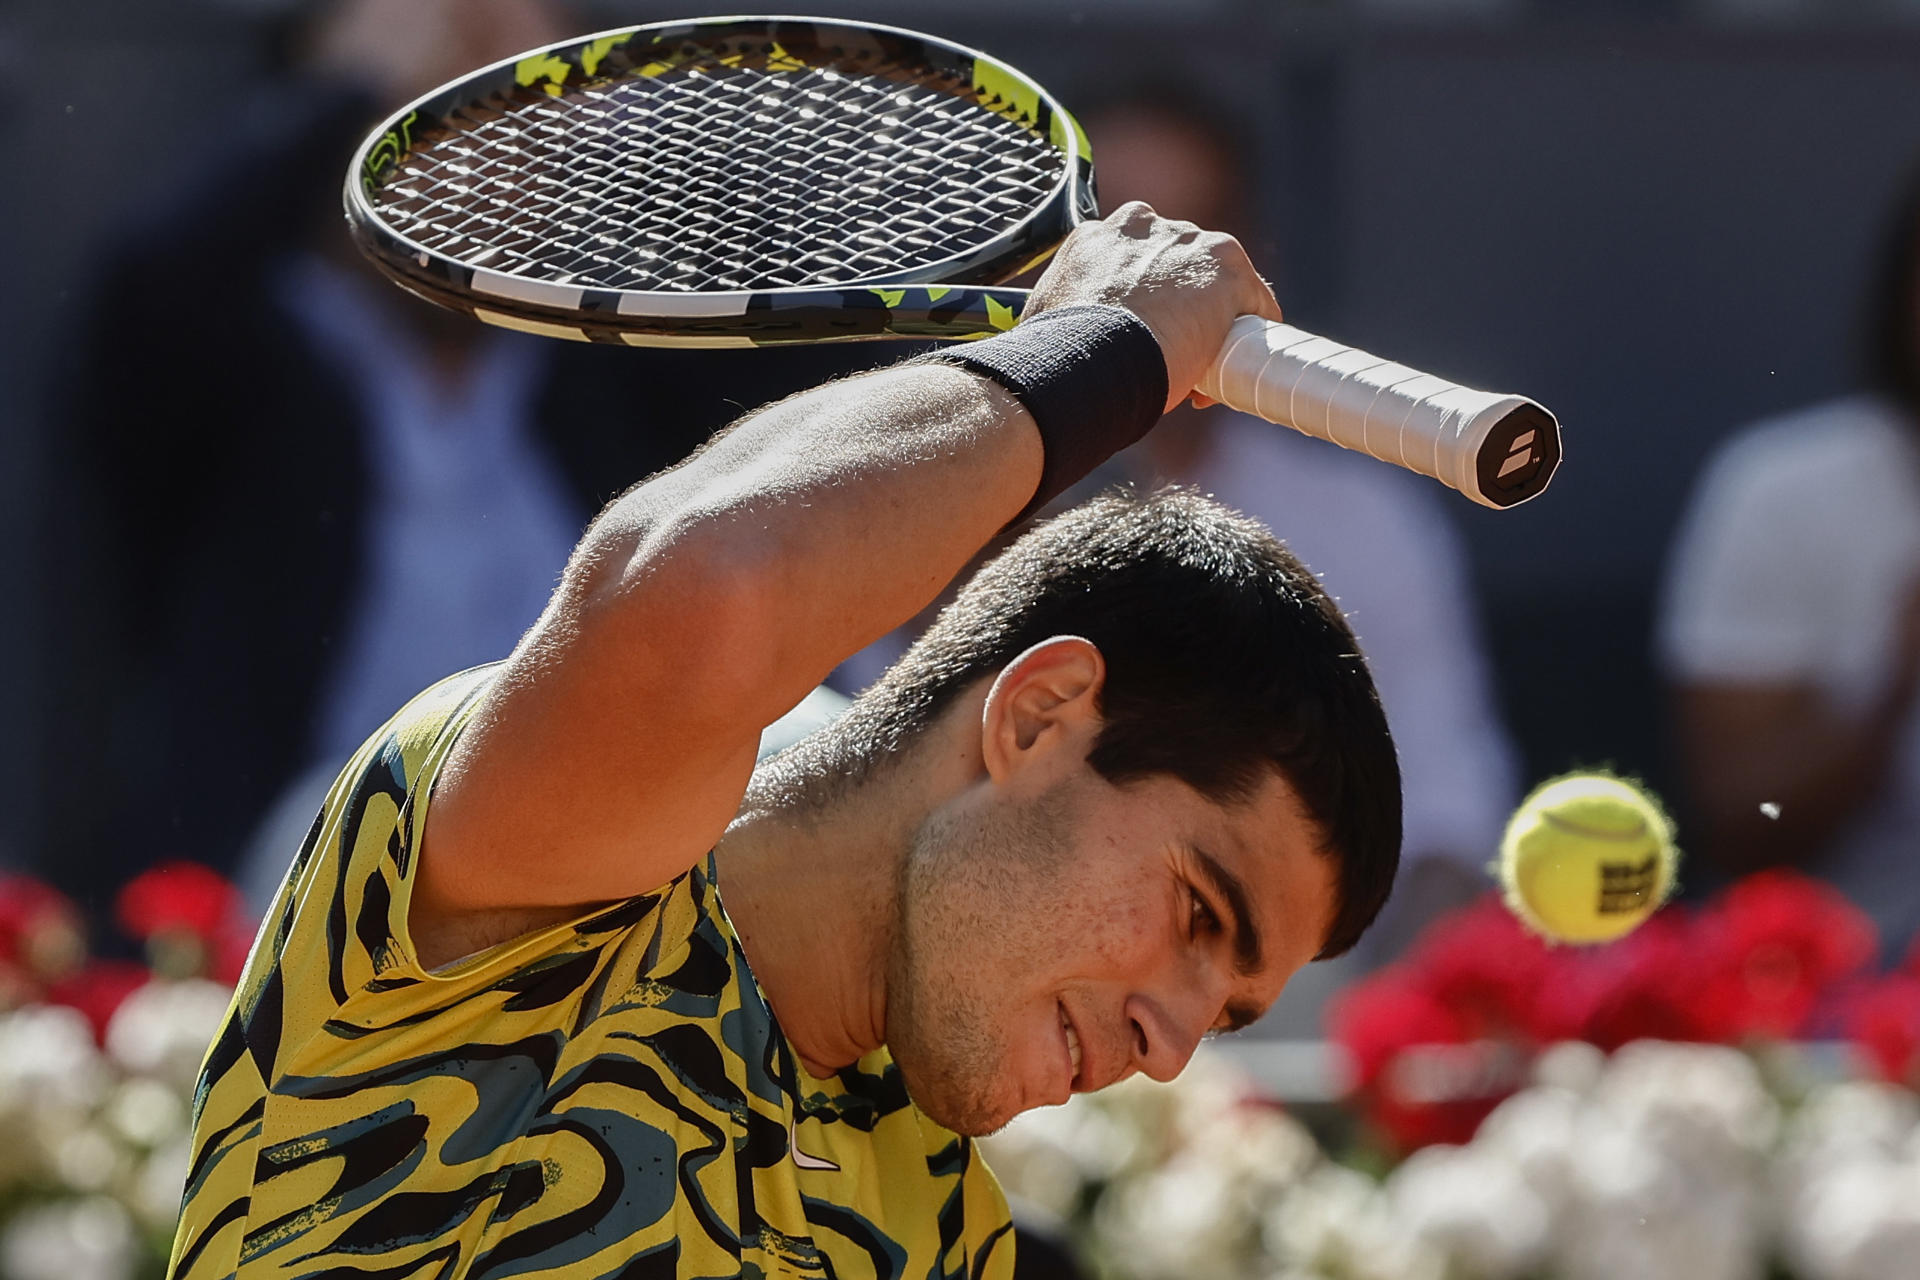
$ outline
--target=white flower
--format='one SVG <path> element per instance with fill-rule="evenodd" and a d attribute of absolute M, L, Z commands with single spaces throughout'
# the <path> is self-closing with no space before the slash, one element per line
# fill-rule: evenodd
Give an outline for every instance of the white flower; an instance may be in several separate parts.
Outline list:
<path fill-rule="evenodd" d="M 1290 1274 L 1337 1277 L 1341 1280 L 1442 1280 L 1446 1276 L 1447 1258 L 1405 1233 L 1394 1224 L 1385 1195 L 1369 1177 L 1343 1166 L 1324 1162 L 1311 1171 L 1269 1214 L 1263 1237 L 1268 1255 Z"/>
<path fill-rule="evenodd" d="M 1779 1107 L 1765 1088 L 1754 1062 L 1739 1050 L 1717 1046 L 1642 1041 L 1621 1048 L 1592 1092 L 1593 1101 L 1619 1122 L 1644 1132 L 1665 1154 L 1685 1162 L 1690 1170 L 1745 1174 L 1773 1143 L 1780 1129 Z"/>
<path fill-rule="evenodd" d="M 29 1006 L 0 1017 L 0 1097 L 7 1105 L 31 1111 L 50 1107 L 73 1110 L 90 1110 L 99 1104 L 109 1084 L 110 1072 L 96 1047 L 90 1025 L 79 1011 L 62 1006 Z"/>
<path fill-rule="evenodd" d="M 137 989 L 122 1002 L 107 1027 L 106 1042 L 107 1054 L 125 1071 L 171 1083 L 184 1094 L 191 1091 L 207 1050 L 218 1031 L 233 995 L 230 989 L 202 978 L 173 981 L 155 980 Z"/>
<path fill-rule="evenodd" d="M 12 1280 L 123 1280 L 134 1271 L 137 1243 L 133 1225 L 122 1207 L 106 1197 L 94 1196 L 83 1199 L 30 1206 L 17 1213 L 0 1236 L 0 1273 Z"/>
<path fill-rule="evenodd" d="M 1494 1154 L 1509 1163 L 1552 1213 L 1565 1209 L 1573 1194 L 1574 1166 L 1583 1156 L 1579 1123 L 1583 1108 L 1581 1096 L 1561 1086 L 1537 1086 L 1521 1092 L 1501 1103 L 1482 1123 L 1473 1141 L 1474 1148 Z"/>
<path fill-rule="evenodd" d="M 51 1138 L 52 1168 L 63 1187 L 80 1192 L 105 1192 L 129 1167 L 132 1157 L 110 1134 L 97 1125 L 88 1124 L 73 1128 Z"/>
<path fill-rule="evenodd" d="M 1260 1225 L 1274 1202 L 1321 1158 L 1312 1137 L 1288 1115 L 1259 1101 L 1252 1079 L 1221 1056 L 1203 1050 L 1170 1085 L 1135 1076 L 1097 1094 L 1077 1096 L 1062 1106 L 1031 1111 L 980 1144 L 986 1159 L 1009 1192 L 1069 1219 L 1097 1192 L 1102 1192 L 1095 1232 L 1137 1274 L 1201 1274 L 1231 1255 L 1238 1270 L 1256 1264 Z"/>
<path fill-rule="evenodd" d="M 1418 1242 L 1448 1259 L 1454 1272 L 1484 1280 L 1512 1280 L 1536 1266 L 1546 1251 L 1551 1223 L 1548 1202 L 1522 1177 L 1517 1165 L 1495 1149 L 1475 1147 L 1432 1146 L 1413 1154 L 1389 1177 L 1385 1188 L 1394 1224 Z"/>
<path fill-rule="evenodd" d="M 56 1006 L 30 1006 L 0 1017 L 0 1189 L 58 1176 L 53 1166 L 60 1141 L 86 1124 L 109 1087 L 112 1071 L 95 1046 L 90 1025 L 76 1010 Z"/>
<path fill-rule="evenodd" d="M 1568 1280 L 1607 1280 L 1624 1275 L 1646 1280 L 1759 1280 L 1767 1250 L 1762 1182 L 1766 1152 L 1779 1128 L 1779 1111 L 1747 1056 L 1722 1047 L 1641 1042 L 1619 1051 L 1592 1089 L 1578 1117 L 1569 1206 L 1555 1240 L 1556 1270 Z"/>
<path fill-rule="evenodd" d="M 1134 1076 L 1131 1081 L 1136 1089 L 1165 1089 L 1171 1096 L 1173 1122 L 1180 1133 L 1189 1134 L 1212 1123 L 1220 1116 L 1232 1112 L 1242 1103 L 1260 1098 L 1260 1091 L 1256 1083 L 1244 1070 L 1214 1049 L 1202 1044 L 1176 1079 L 1167 1085 L 1156 1085 L 1145 1076 Z"/>
<path fill-rule="evenodd" d="M 1873 1081 L 1848 1081 L 1817 1091 L 1802 1104 L 1788 1125 L 1781 1159 L 1794 1166 L 1811 1166 L 1868 1155 L 1894 1156 L 1920 1127 L 1920 1097 L 1895 1085 Z"/>
<path fill-rule="evenodd" d="M 1183 1280 L 1197 1276 L 1228 1276 L 1245 1274 L 1257 1243 L 1258 1223 L 1247 1211 L 1229 1171 L 1201 1160 L 1177 1159 L 1159 1169 L 1117 1184 L 1096 1209 L 1096 1227 L 1117 1258 L 1124 1259 L 1127 1272 L 1144 1280 Z"/>
<path fill-rule="evenodd" d="M 186 1177 L 191 1163 L 192 1149 L 190 1138 L 183 1134 L 172 1142 L 154 1151 L 143 1163 L 130 1185 L 127 1203 L 147 1226 L 165 1231 L 170 1230 L 178 1219 Z"/>
<path fill-rule="evenodd" d="M 180 1092 L 159 1080 L 137 1078 L 124 1081 L 115 1089 L 106 1106 L 105 1118 L 114 1131 L 126 1141 L 142 1148 L 152 1148 L 183 1132 L 187 1128 L 188 1114 L 187 1102 Z"/>
<path fill-rule="evenodd" d="M 1532 1078 L 1537 1085 L 1556 1087 L 1581 1096 L 1590 1092 L 1604 1074 L 1607 1063 L 1606 1054 L 1596 1046 L 1584 1042 L 1569 1041 L 1553 1045 L 1539 1055 L 1532 1068 Z"/>
<path fill-rule="evenodd" d="M 1808 1280 L 1891 1280 L 1912 1274 L 1920 1254 L 1920 1101 L 1906 1090 L 1878 1082 L 1852 1081 L 1825 1088 L 1808 1099 L 1791 1121 L 1774 1181 L 1786 1256 Z"/>
<path fill-rule="evenodd" d="M 1267 1223 L 1265 1237 L 1269 1250 L 1284 1263 L 1323 1270 L 1338 1270 L 1355 1253 L 1364 1251 L 1385 1232 L 1385 1206 L 1373 1180 L 1353 1169 L 1330 1163 L 1313 1170 L 1278 1207 Z"/>
<path fill-rule="evenodd" d="M 1088 1182 L 1081 1170 L 1079 1156 L 1086 1146 L 1075 1143 L 1079 1117 L 1062 1114 L 1087 1108 L 1076 1106 L 1077 1100 L 1060 1107 L 1043 1108 L 1023 1114 L 998 1133 L 978 1140 L 979 1150 L 1008 1194 L 1032 1202 L 1060 1219 L 1069 1219 L 1079 1204 Z"/>
<path fill-rule="evenodd" d="M 1864 1156 L 1824 1166 L 1799 1192 L 1790 1206 L 1784 1241 L 1787 1254 L 1807 1280 L 1899 1280 L 1913 1274 L 1920 1256 L 1920 1167 L 1880 1157 Z"/>
<path fill-rule="evenodd" d="M 1321 1158 L 1316 1142 L 1303 1126 L 1279 1109 L 1252 1102 L 1244 1102 L 1219 1110 L 1208 1123 L 1189 1131 L 1180 1159 L 1220 1168 L 1256 1214 L 1264 1214 L 1269 1204 L 1296 1184 Z"/>
<path fill-rule="evenodd" d="M 1764 1274 L 1762 1241 L 1744 1201 L 1708 1194 L 1653 1212 L 1635 1214 L 1620 1204 L 1587 1206 L 1571 1215 L 1563 1236 L 1556 1241 L 1556 1274 L 1568 1280 L 1615 1280 L 1629 1276 L 1637 1280 L 1758 1280 Z"/>
<path fill-rule="evenodd" d="M 1094 1227 L 1104 1246 L 1130 1275 L 1183 1280 L 1188 1276 L 1249 1275 L 1263 1269 L 1262 1236 L 1264 1222 L 1279 1201 L 1321 1158 L 1312 1137 L 1293 1118 L 1259 1101 L 1251 1079 L 1216 1054 L 1198 1053 L 1177 1081 L 1161 1086 L 1137 1077 L 1097 1096 L 1096 1105 L 1113 1125 L 1131 1134 L 1128 1143 L 1108 1143 L 1113 1182 L 1096 1209 Z M 1124 1162 L 1112 1157 L 1125 1150 Z"/>

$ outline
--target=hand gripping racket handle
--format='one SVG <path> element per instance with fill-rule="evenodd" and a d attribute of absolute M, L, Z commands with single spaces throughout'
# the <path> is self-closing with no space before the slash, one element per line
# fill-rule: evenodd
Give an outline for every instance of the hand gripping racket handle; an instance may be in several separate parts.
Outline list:
<path fill-rule="evenodd" d="M 1539 404 L 1520 396 L 1476 391 L 1284 324 L 1249 315 L 1235 321 L 1222 353 L 1195 389 L 1203 395 L 1259 417 L 1437 479 L 1484 506 L 1506 509 L 1533 497 L 1546 487 L 1562 455 L 1557 420 Z"/>

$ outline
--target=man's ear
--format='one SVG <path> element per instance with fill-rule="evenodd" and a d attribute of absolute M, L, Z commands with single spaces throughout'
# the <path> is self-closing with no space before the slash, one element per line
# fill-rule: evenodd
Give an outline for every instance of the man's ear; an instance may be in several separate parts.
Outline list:
<path fill-rule="evenodd" d="M 1098 704 L 1106 673 L 1103 655 L 1091 641 L 1079 636 L 1056 636 L 1033 646 L 1009 663 L 993 682 L 982 708 L 982 761 L 991 779 L 1003 783 L 1043 760 L 1053 760 L 1062 750 L 1075 754 L 1067 764 L 1077 764 L 1089 750 L 1099 723 Z"/>

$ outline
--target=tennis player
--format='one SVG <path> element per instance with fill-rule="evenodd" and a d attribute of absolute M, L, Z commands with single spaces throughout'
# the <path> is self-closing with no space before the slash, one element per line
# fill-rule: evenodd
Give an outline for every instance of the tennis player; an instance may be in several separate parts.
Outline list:
<path fill-rule="evenodd" d="M 195 1150 L 171 1272 L 177 1277 L 1009 1277 L 1008 1207 L 970 1142 L 1021 1112 L 1140 1073 L 1171 1080 L 1204 1036 L 1254 1020 L 1301 965 L 1351 947 L 1387 897 L 1399 845 L 1398 767 L 1372 683 L 1338 609 L 1269 531 L 1190 493 L 1107 497 L 1036 528 L 983 569 L 919 644 L 836 724 L 756 770 L 756 739 L 840 660 L 915 612 L 993 535 L 1144 432 L 1194 385 L 1237 314 L 1280 312 L 1236 242 L 1130 205 L 1074 234 L 1043 277 L 1025 320 L 1009 334 L 811 391 L 763 410 L 610 505 L 583 536 L 550 606 L 508 660 L 432 686 L 370 739 L 340 775 L 271 912 L 196 1095 Z"/>

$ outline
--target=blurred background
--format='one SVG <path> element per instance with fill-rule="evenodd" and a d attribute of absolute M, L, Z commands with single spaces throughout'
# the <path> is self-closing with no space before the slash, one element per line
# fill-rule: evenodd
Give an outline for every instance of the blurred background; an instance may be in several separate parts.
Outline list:
<path fill-rule="evenodd" d="M 1856 382 L 1859 327 L 1878 233 L 1920 137 L 1920 5 L 1892 0 L 1360 0 L 1312 3 L 1139 0 L 885 4 L 842 0 L 834 13 L 931 27 L 1025 67 L 1068 100 L 1108 92 L 1097 70 L 1111 65 L 1162 82 L 1191 74 L 1245 129 L 1258 205 L 1252 238 L 1291 316 L 1314 329 L 1477 384 L 1520 389 L 1552 406 L 1565 424 L 1568 462 L 1549 499 L 1503 515 L 1448 501 L 1444 513 L 1465 540 L 1500 704 L 1528 777 L 1601 761 L 1644 775 L 1679 803 L 1650 646 L 1657 584 L 1688 491 L 1714 444 L 1745 422 L 1842 392 Z M 205 167 L 278 64 L 291 0 L 13 0 L 0 15 L 7 238 L 0 444 L 6 614 L 0 637 L 0 852 L 25 866 L 70 817 L 48 806 L 37 743 L 61 712 L 40 696 L 63 661 L 42 624 L 51 601 L 84 590 L 45 534 L 61 489 L 49 471 L 51 412 L 106 240 Z M 727 10 L 683 0 L 678 5 L 582 3 L 589 26 Z"/>
<path fill-rule="evenodd" d="M 1412 1147 L 1467 1139 L 1494 1102 L 1534 1082 L 1562 1129 L 1609 1097 L 1719 1091 L 1780 1122 L 1799 1080 L 1912 1076 L 1920 997 L 1878 995 L 1879 1056 L 1861 1052 L 1865 984 L 1901 972 L 1920 910 L 1912 697 L 1920 655 L 1920 475 L 1906 454 L 1920 362 L 1912 210 L 1899 205 L 1920 151 L 1920 0 L 835 0 L 817 12 L 928 29 L 1013 62 L 1086 114 L 1107 206 L 1128 195 L 1238 230 L 1298 324 L 1470 384 L 1528 393 L 1561 417 L 1567 459 L 1549 494 L 1516 512 L 1489 512 L 1425 482 L 1354 476 L 1320 446 L 1292 455 L 1217 417 L 1194 429 L 1199 446 L 1121 460 L 1118 475 L 1194 480 L 1274 472 L 1262 515 L 1320 571 L 1397 674 L 1381 683 L 1431 812 L 1431 846 L 1411 847 L 1408 886 L 1373 951 L 1304 983 L 1240 1063 L 1288 1099 L 1321 1145 L 1379 1173 Z M 339 11 L 294 0 L 10 0 L 0 11 L 0 346 L 0 688 L 0 867 L 17 876 L 0 912 L 11 1003 L 28 1005 L 62 982 L 97 1034 L 142 974 L 216 982 L 244 949 L 249 857 L 305 827 L 329 718 L 371 693 L 329 655 L 305 654 L 300 698 L 260 704 L 274 671 L 235 668 L 231 653 L 283 651 L 264 628 L 295 625 L 305 561 L 282 558 L 232 494 L 269 476 L 329 476 L 324 397 L 276 415 L 275 354 L 309 340 L 341 361 L 356 312 L 330 206 L 349 140 L 396 84 L 345 85 L 323 32 Z M 1471 906 L 1506 812 L 1534 780 L 1599 765 L 1647 780 L 1678 818 L 1690 915 L 1628 961 L 1538 953 Z M 739 409 L 892 351 L 878 348 L 699 366 L 724 385 L 673 419 L 560 447 L 560 469 L 584 503 L 675 457 Z M 298 137 L 312 165 L 274 188 L 309 218 L 294 243 L 256 250 L 263 289 L 344 289 L 341 302 L 273 330 L 231 310 L 252 296 L 197 276 L 188 209 L 218 207 L 257 227 L 241 193 L 276 140 Z M 1032 1186 L 1118 1269 L 1129 1250 L 1098 1215 L 1189 1214 L 1129 1179 L 1174 1121 L 1140 1110 L 1029 1145 Z M 1763 1058 L 1637 1061 L 1611 1096 L 1595 1061 L 1533 1052 L 1568 1037 L 1611 1049 L 1640 1038 L 1817 1046 L 1783 1077 Z M 1367 1275 L 1299 1258 L 1362 1245 L 1283 1233 L 1277 1208 L 1249 1228 L 1265 1242 L 1227 1260 L 1139 1254 L 1138 1274 Z M 1620 975 L 1701 969 L 1711 949 L 1744 977 L 1742 1013 L 1708 1016 Z M 1445 1123 L 1378 1094 L 1389 1063 L 1415 1042 L 1494 1045 L 1478 1058 L 1427 1065 L 1422 1106 L 1467 1102 Z M 736 5 L 581 2 L 532 8 L 559 32 L 732 11 Z M 1855 1254 L 1795 1243 L 1797 1274 L 1892 1278 L 1910 1260 L 1863 1227 Z M 1920 1146 L 1906 1093 L 1831 1104 L 1871 1116 L 1920 1200 Z M 1544 1274 L 1546 1247 L 1481 1242 L 1442 1258 L 1457 1277 Z M 1495 975 L 1462 996 L 1459 963 L 1409 941 L 1443 918 Z M 607 381 L 692 382 L 691 365 L 624 351 Z M 1752 1113 L 1725 1109 L 1693 1122 L 1728 1134 L 1729 1162 L 1758 1160 Z M 1315 1184 L 1320 1222 L 1375 1212 L 1338 1177 Z M 471 375 L 472 340 L 423 322 L 413 337 Z M 1319 1167 L 1275 1136 L 1276 1198 Z M 1610 1254 L 1554 1274 L 1657 1274 Z M 1534 1009 L 1558 983 L 1589 993 L 1578 1014 Z M 1727 453 L 1750 424 L 1825 405 Z M 1684 1253 L 1664 1252 L 1707 1276 L 1761 1274 Z M 329 589 L 351 601 L 372 591 L 346 562 Z M 99 1236 L 100 1222 L 60 1219 L 46 1240 Z M 298 537 L 322 542 L 335 505 L 318 502 Z M 1193 1104 L 1212 1115 L 1246 1101 L 1222 1085 Z M 1382 986 L 1382 975 L 1439 968 L 1446 981 Z M 1480 1218 L 1407 1195 L 1467 1234 Z M 1798 871 L 1739 899 L 1747 871 Z M 299 745 L 247 737 L 276 716 Z M 16 1275 L 61 1254 L 8 1253 Z M 196 880 L 178 864 L 201 864 L 241 889 Z M 527 520 L 585 518 L 561 501 Z"/>

